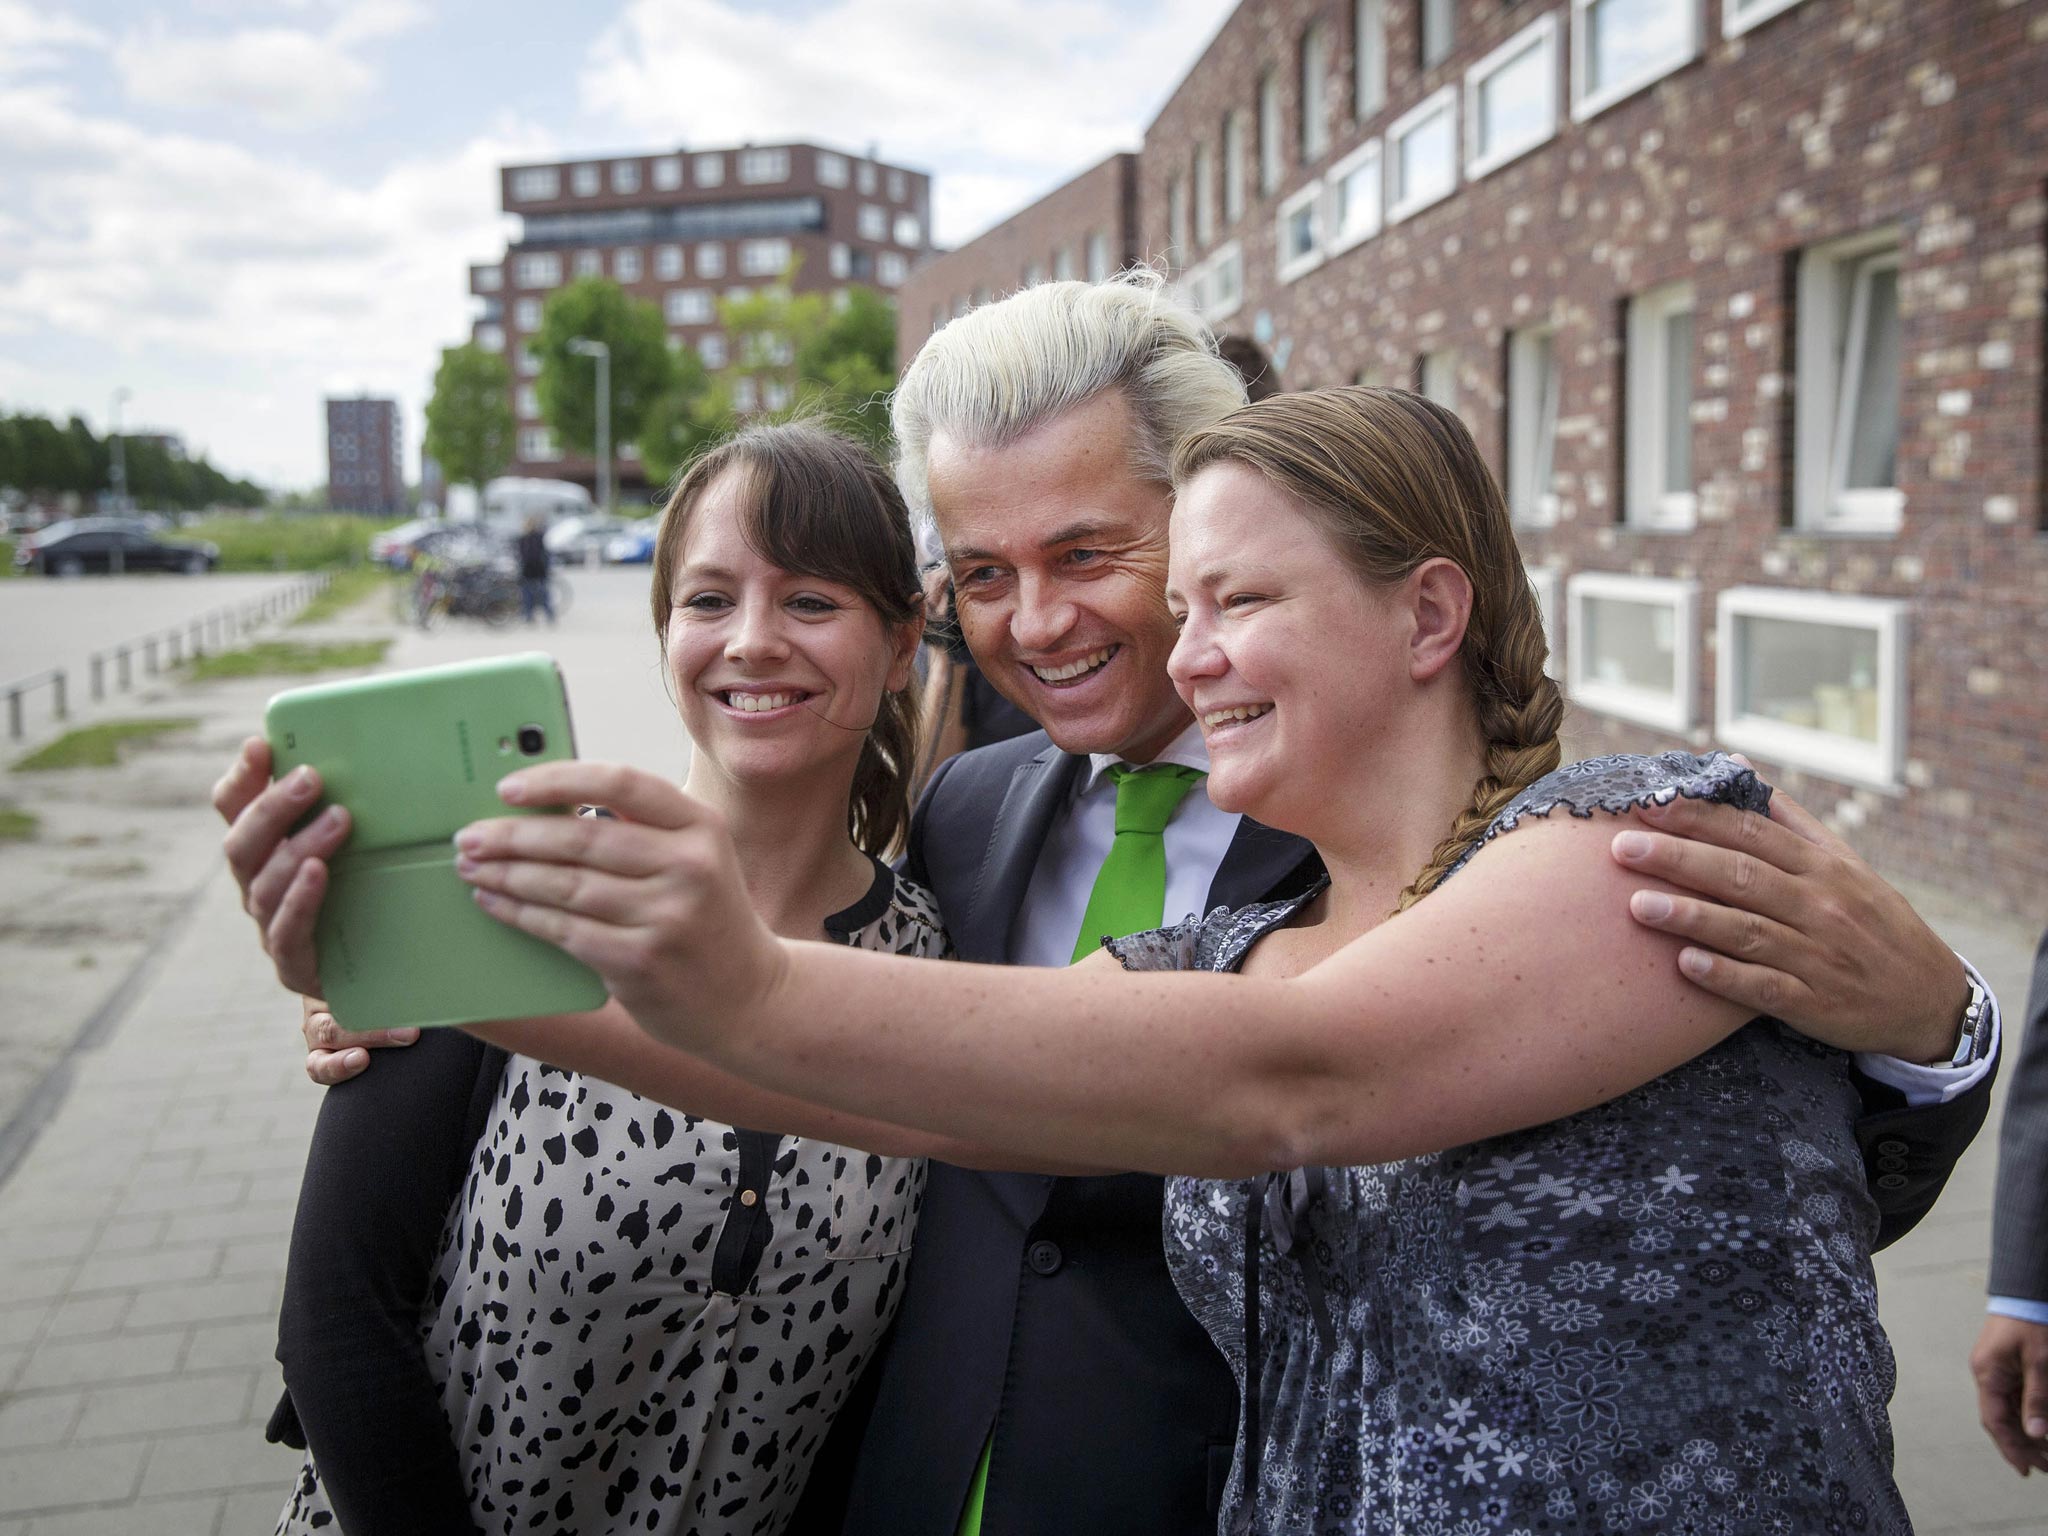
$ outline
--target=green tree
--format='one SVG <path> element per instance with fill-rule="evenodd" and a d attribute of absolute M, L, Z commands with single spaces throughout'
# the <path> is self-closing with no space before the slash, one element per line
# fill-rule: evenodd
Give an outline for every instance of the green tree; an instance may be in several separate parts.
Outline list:
<path fill-rule="evenodd" d="M 515 423 L 510 400 L 511 372 L 502 357 L 473 343 L 444 349 L 425 414 L 423 450 L 440 464 L 450 483 L 479 486 L 503 471 L 512 461 Z"/>
<path fill-rule="evenodd" d="M 801 389 L 839 427 L 886 455 L 891 437 L 888 397 L 894 386 L 897 325 L 895 306 L 873 289 L 858 287 L 848 290 L 847 299 L 798 347 L 796 360 Z"/>
<path fill-rule="evenodd" d="M 688 460 L 717 438 L 731 420 L 730 402 L 721 383 L 709 374 L 694 348 L 675 352 L 670 387 L 649 407 L 635 442 L 651 485 L 669 481 Z"/>
<path fill-rule="evenodd" d="M 565 448 L 584 454 L 594 453 L 596 433 L 596 359 L 573 352 L 570 343 L 582 339 L 605 342 L 609 349 L 611 439 L 615 444 L 640 441 L 653 405 L 669 391 L 677 369 L 660 311 L 653 303 L 634 299 L 611 280 L 595 277 L 576 280 L 553 293 L 544 304 L 541 326 L 529 345 L 541 364 L 535 384 L 542 413 Z"/>

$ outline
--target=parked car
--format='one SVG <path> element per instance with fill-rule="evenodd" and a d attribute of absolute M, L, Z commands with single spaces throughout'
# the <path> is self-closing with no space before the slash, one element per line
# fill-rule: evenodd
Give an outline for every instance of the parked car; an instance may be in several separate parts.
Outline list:
<path fill-rule="evenodd" d="M 422 519 L 407 522 L 372 535 L 368 544 L 368 555 L 372 563 L 403 571 L 410 567 L 414 544 L 423 536 L 443 525 L 439 521 Z"/>
<path fill-rule="evenodd" d="M 585 563 L 594 551 L 601 559 L 612 540 L 637 528 L 637 523 L 620 518 L 591 515 L 566 517 L 549 526 L 544 536 L 545 546 L 558 561 L 577 564 Z"/>
<path fill-rule="evenodd" d="M 13 561 L 20 571 L 40 571 L 53 576 L 93 572 L 169 570 L 198 574 L 216 569 L 220 549 L 212 543 L 159 538 L 130 518 L 90 517 L 58 522 L 25 537 L 16 547 Z"/>
<path fill-rule="evenodd" d="M 656 531 L 651 519 L 647 524 L 635 527 L 612 538 L 603 551 L 605 559 L 613 563 L 652 563 Z"/>
<path fill-rule="evenodd" d="M 441 523 L 415 540 L 411 549 L 411 558 L 415 563 L 424 555 L 442 563 L 468 565 L 493 565 L 512 570 L 515 565 L 512 543 L 479 523 Z"/>

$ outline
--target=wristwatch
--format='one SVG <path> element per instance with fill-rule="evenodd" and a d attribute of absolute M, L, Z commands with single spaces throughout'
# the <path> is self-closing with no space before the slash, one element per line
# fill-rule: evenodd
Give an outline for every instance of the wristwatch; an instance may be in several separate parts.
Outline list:
<path fill-rule="evenodd" d="M 1983 1037 L 1987 1028 L 1991 997 L 1975 976 L 1965 972 L 1969 995 L 1962 1014 L 1957 1044 L 1949 1064 L 1951 1068 L 1961 1068 L 1977 1060 L 1985 1044 Z"/>

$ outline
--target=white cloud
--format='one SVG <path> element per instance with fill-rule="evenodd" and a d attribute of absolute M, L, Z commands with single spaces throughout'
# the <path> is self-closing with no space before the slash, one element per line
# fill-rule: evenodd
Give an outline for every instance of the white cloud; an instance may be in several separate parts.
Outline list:
<path fill-rule="evenodd" d="M 877 139 L 885 156 L 924 167 L 974 166 L 975 177 L 940 174 L 935 186 L 935 233 L 947 244 L 969 237 L 1025 200 L 1118 148 L 1135 148 L 1150 115 L 1235 0 L 1154 0 L 1143 8 L 1069 0 L 835 0 L 793 15 L 772 8 L 740 9 L 734 0 L 629 0 L 620 18 L 599 37 L 580 80 L 585 111 L 615 118 L 653 142 L 815 139 L 859 149 Z"/>
<path fill-rule="evenodd" d="M 72 19 L 31 8 L 20 0 L 0 0 L 0 80 L 15 75 L 28 75 L 57 65 L 66 50 L 104 47 L 108 39 L 97 29 Z"/>
<path fill-rule="evenodd" d="M 399 35 L 426 20 L 426 12 L 408 0 L 357 0 L 334 11 L 323 28 L 264 26 L 210 34 L 176 34 L 159 22 L 125 35 L 114 50 L 114 64 L 130 100 L 187 112 L 220 109 L 246 113 L 275 128 L 305 128 L 338 119 L 369 96 L 379 82 L 376 70 L 359 53 L 364 46 Z"/>

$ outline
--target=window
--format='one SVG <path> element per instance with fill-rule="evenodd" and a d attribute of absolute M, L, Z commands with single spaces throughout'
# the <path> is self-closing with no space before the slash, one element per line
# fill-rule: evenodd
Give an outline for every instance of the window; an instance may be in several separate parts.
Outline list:
<path fill-rule="evenodd" d="M 1895 789 L 1903 780 L 1906 707 L 1906 603 L 1899 601 L 1760 587 L 1736 587 L 1721 592 L 1717 612 L 1716 733 L 1727 746 L 1857 783 Z"/>
<path fill-rule="evenodd" d="M 1722 30 L 1725 37 L 1734 37 L 1744 33 L 1797 4 L 1800 0 L 1723 0 Z"/>
<path fill-rule="evenodd" d="M 887 171 L 886 180 L 887 196 L 890 201 L 902 202 L 907 194 L 907 179 L 904 171 L 894 169 Z"/>
<path fill-rule="evenodd" d="M 1168 247 L 1166 254 L 1169 267 L 1177 268 L 1186 265 L 1190 252 L 1187 179 L 1185 174 L 1177 174 L 1170 179 L 1167 190 Z"/>
<path fill-rule="evenodd" d="M 1382 193 L 1382 147 L 1378 138 L 1366 142 L 1333 167 L 1326 179 L 1328 204 L 1324 217 L 1328 254 L 1335 255 L 1378 233 L 1381 227 Z"/>
<path fill-rule="evenodd" d="M 714 370 L 725 367 L 727 357 L 727 340 L 721 333 L 711 332 L 703 335 L 698 339 L 697 350 L 700 359 L 706 368 Z"/>
<path fill-rule="evenodd" d="M 641 185 L 641 167 L 637 161 L 615 161 L 611 167 L 611 185 L 613 193 L 622 194 L 638 193 Z"/>
<path fill-rule="evenodd" d="M 1586 119 L 1679 68 L 1696 56 L 1699 47 L 1698 0 L 1573 0 L 1572 43 L 1573 119 Z"/>
<path fill-rule="evenodd" d="M 780 380 L 764 380 L 761 386 L 761 399 L 763 408 L 769 412 L 780 412 L 788 409 L 791 402 L 791 391 L 788 385 Z"/>
<path fill-rule="evenodd" d="M 551 431 L 543 427 L 523 428 L 518 435 L 520 457 L 529 462 L 549 462 L 559 459 L 560 454 Z"/>
<path fill-rule="evenodd" d="M 856 164 L 856 189 L 861 196 L 871 196 L 875 194 L 878 182 L 876 168 L 872 163 L 863 161 Z"/>
<path fill-rule="evenodd" d="M 742 184 L 762 184 L 786 181 L 789 175 L 789 155 L 787 149 L 744 149 L 739 153 L 738 178 Z"/>
<path fill-rule="evenodd" d="M 1456 135 L 1457 86 L 1446 86 L 1397 119 L 1387 133 L 1388 223 L 1394 223 L 1444 199 L 1455 189 L 1457 178 Z"/>
<path fill-rule="evenodd" d="M 738 273 L 743 276 L 781 276 L 789 267 L 791 259 L 791 243 L 785 238 L 760 238 L 740 242 L 738 250 Z"/>
<path fill-rule="evenodd" d="M 522 377 L 536 377 L 540 371 L 541 365 L 539 357 L 530 350 L 523 347 L 518 351 L 518 374 Z"/>
<path fill-rule="evenodd" d="M 1322 185 L 1318 180 L 1299 190 L 1281 203 L 1276 217 L 1277 267 L 1276 275 L 1281 282 L 1289 282 L 1319 266 L 1324 259 L 1321 219 Z"/>
<path fill-rule="evenodd" d="M 671 324 L 688 324 L 707 323 L 712 319 L 713 309 L 711 296 L 706 289 L 672 289 L 665 297 L 665 316 Z"/>
<path fill-rule="evenodd" d="M 833 278 L 843 280 L 851 276 L 852 264 L 852 255 L 851 248 L 843 242 L 834 242 L 830 248 L 828 255 L 829 271 Z"/>
<path fill-rule="evenodd" d="M 542 321 L 542 302 L 537 298 L 525 297 L 516 301 L 514 308 L 514 316 L 517 327 L 524 332 L 537 331 Z"/>
<path fill-rule="evenodd" d="M 1552 138 L 1556 130 L 1558 69 L 1556 15 L 1546 14 L 1468 70 L 1465 77 L 1467 178 L 1479 177 Z"/>
<path fill-rule="evenodd" d="M 1197 248 L 1206 250 L 1215 238 L 1214 155 L 1206 143 L 1196 145 L 1193 155 L 1193 206 L 1194 238 Z"/>
<path fill-rule="evenodd" d="M 574 275 L 579 278 L 602 276 L 604 272 L 604 265 L 602 253 L 594 250 L 586 250 L 577 253 L 574 259 Z"/>
<path fill-rule="evenodd" d="M 1697 582 L 1593 573 L 1581 573 L 1567 579 L 1569 618 L 1568 692 L 1575 703 L 1587 709 L 1673 732 L 1687 732 L 1693 723 L 1697 637 Z"/>
<path fill-rule="evenodd" d="M 734 381 L 732 389 L 732 400 L 735 411 L 741 413 L 752 413 L 757 407 L 758 401 L 756 381 L 750 377 L 742 377 Z"/>
<path fill-rule="evenodd" d="M 1795 510 L 1800 524 L 1823 531 L 1890 532 L 1898 529 L 1904 504 L 1896 473 L 1903 357 L 1899 294 L 1900 252 L 1896 233 L 1887 231 L 1809 250 L 1799 265 L 1795 410 L 1796 450 Z"/>
<path fill-rule="evenodd" d="M 1450 411 L 1456 412 L 1458 405 L 1456 353 L 1446 349 L 1423 354 L 1418 360 L 1415 375 L 1415 389 L 1426 398 Z"/>
<path fill-rule="evenodd" d="M 595 196 L 602 190 L 602 167 L 592 162 L 571 167 L 571 183 L 573 192 L 578 196 Z"/>
<path fill-rule="evenodd" d="M 726 271 L 725 250 L 721 243 L 701 243 L 696 246 L 694 254 L 695 270 L 699 278 L 720 278 Z"/>
<path fill-rule="evenodd" d="M 541 414 L 536 386 L 528 384 L 519 386 L 516 393 L 516 408 L 520 417 L 530 419 L 538 418 Z"/>
<path fill-rule="evenodd" d="M 1224 115 L 1221 140 L 1222 176 L 1222 218 L 1225 226 L 1233 225 L 1243 216 L 1245 200 L 1244 155 L 1245 114 L 1237 109 Z"/>
<path fill-rule="evenodd" d="M 1455 0 L 1419 0 L 1419 42 L 1420 68 L 1427 70 L 1446 58 L 1453 49 L 1455 41 Z"/>
<path fill-rule="evenodd" d="M 1544 667 L 1545 675 L 1561 681 L 1564 677 L 1561 646 L 1556 622 L 1560 607 L 1562 577 L 1558 567 L 1526 567 L 1526 572 L 1537 600 L 1547 652 Z"/>
<path fill-rule="evenodd" d="M 671 191 L 680 188 L 682 181 L 682 165 L 680 157 L 671 155 L 656 158 L 651 163 L 651 178 L 653 187 L 658 190 Z"/>
<path fill-rule="evenodd" d="M 1270 69 L 1261 78 L 1258 91 L 1259 135 L 1259 185 L 1262 195 L 1272 196 L 1278 190 L 1283 172 L 1283 160 L 1281 150 L 1282 118 L 1279 81 Z"/>
<path fill-rule="evenodd" d="M 561 283 L 561 268 L 559 256 L 553 253 L 520 255 L 515 261 L 514 274 L 517 285 L 521 287 L 551 287 Z"/>
<path fill-rule="evenodd" d="M 1649 291 L 1629 302 L 1627 326 L 1627 413 L 1625 424 L 1627 477 L 1626 522 L 1641 527 L 1684 530 L 1694 527 L 1696 503 L 1692 471 L 1693 288 L 1686 282 Z"/>
<path fill-rule="evenodd" d="M 1111 274 L 1111 262 L 1108 239 L 1104 233 L 1098 231 L 1090 233 L 1087 243 L 1087 273 L 1089 282 L 1105 281 Z"/>
<path fill-rule="evenodd" d="M 1243 303 L 1244 287 L 1242 248 L 1240 242 L 1232 241 L 1220 247 L 1210 256 L 1188 271 L 1182 281 L 1188 304 L 1212 327 L 1237 311 Z"/>
<path fill-rule="evenodd" d="M 725 290 L 724 297 L 725 301 L 730 304 L 737 304 L 747 302 L 753 295 L 754 290 L 744 285 L 731 285 Z"/>
<path fill-rule="evenodd" d="M 694 181 L 698 187 L 713 187 L 721 185 L 725 178 L 724 155 L 716 153 L 694 155 L 692 163 Z"/>
<path fill-rule="evenodd" d="M 488 352 L 503 352 L 505 344 L 505 334 L 501 326 L 493 324 L 484 324 L 477 327 L 474 333 L 474 339 L 477 346 Z"/>
<path fill-rule="evenodd" d="M 1040 263 L 1032 262 L 1026 264 L 1021 270 L 1019 287 L 1024 288 L 1036 287 L 1044 280 L 1044 271 Z"/>
<path fill-rule="evenodd" d="M 680 279 L 684 273 L 684 262 L 682 249 L 674 244 L 657 248 L 655 258 L 655 274 L 658 279 L 671 281 Z"/>
<path fill-rule="evenodd" d="M 900 213 L 894 218 L 893 231 L 895 243 L 904 246 L 915 248 L 921 244 L 923 231 L 921 222 L 917 216 L 907 213 Z"/>
<path fill-rule="evenodd" d="M 888 214 L 886 208 L 873 204 L 862 204 L 857 214 L 857 228 L 860 238 L 871 241 L 882 241 L 888 237 Z"/>
<path fill-rule="evenodd" d="M 511 199 L 518 202 L 553 200 L 560 195 L 559 171 L 554 166 L 514 170 L 511 174 Z"/>
<path fill-rule="evenodd" d="M 477 266 L 473 269 L 474 285 L 477 291 L 483 293 L 499 292 L 502 287 L 502 268 L 496 265 Z"/>
<path fill-rule="evenodd" d="M 1375 114 L 1385 106 L 1387 89 L 1386 27 L 1385 0 L 1356 0 L 1354 19 L 1354 115 L 1361 120 Z"/>
<path fill-rule="evenodd" d="M 629 283 L 638 281 L 642 274 L 642 254 L 637 248 L 622 248 L 614 253 L 614 275 L 620 283 Z"/>
<path fill-rule="evenodd" d="M 1528 526 L 1548 526 L 1557 520 L 1558 504 L 1553 488 L 1554 459 L 1561 384 L 1553 331 L 1544 326 L 1510 332 L 1508 339 L 1508 506 L 1515 521 Z"/>
<path fill-rule="evenodd" d="M 1063 246 L 1054 251 L 1052 269 L 1055 281 L 1069 281 L 1075 279 L 1077 270 L 1074 252 L 1072 246 Z"/>
<path fill-rule="evenodd" d="M 878 256 L 876 266 L 876 278 L 883 287 L 899 287 L 908 275 L 908 261 L 898 252 L 884 252 Z"/>
<path fill-rule="evenodd" d="M 850 184 L 850 167 L 844 156 L 820 149 L 815 156 L 815 173 L 817 181 L 822 185 L 842 189 Z"/>
<path fill-rule="evenodd" d="M 1329 148 L 1326 89 L 1329 62 L 1326 29 L 1321 23 L 1313 23 L 1303 32 L 1299 55 L 1299 142 L 1301 163 L 1308 164 L 1321 158 Z"/>

